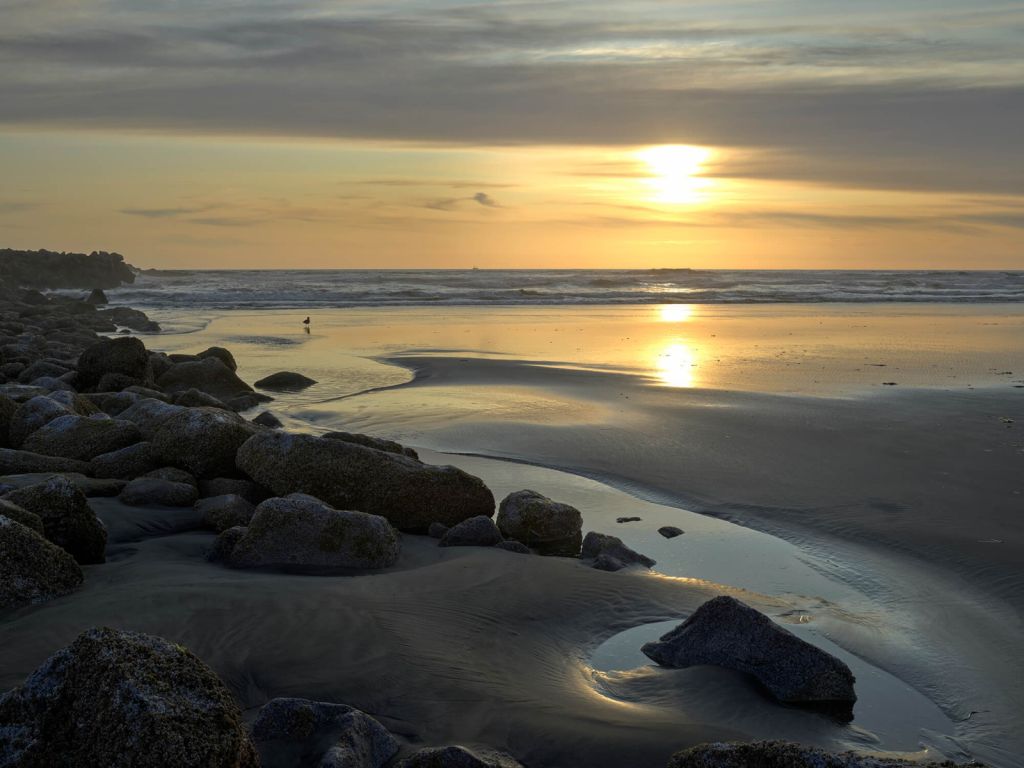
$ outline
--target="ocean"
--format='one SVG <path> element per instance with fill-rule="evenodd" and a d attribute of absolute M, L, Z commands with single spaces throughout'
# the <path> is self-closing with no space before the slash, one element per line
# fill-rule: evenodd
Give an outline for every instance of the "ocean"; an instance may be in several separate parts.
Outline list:
<path fill-rule="evenodd" d="M 134 284 L 109 292 L 112 301 L 146 309 L 338 308 L 387 306 L 564 305 L 829 303 L 834 302 L 864 303 L 883 302 L 972 303 L 1024 302 L 1024 271 L 815 271 L 663 269 L 651 270 L 472 270 L 285 270 L 259 271 L 218 270 L 143 271 Z"/>

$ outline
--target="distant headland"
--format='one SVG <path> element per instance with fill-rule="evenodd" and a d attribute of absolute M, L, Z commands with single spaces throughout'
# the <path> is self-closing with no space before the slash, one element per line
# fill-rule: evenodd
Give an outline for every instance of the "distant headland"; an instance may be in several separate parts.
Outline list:
<path fill-rule="evenodd" d="M 47 250 L 30 251 L 7 249 L 0 249 L 0 286 L 11 288 L 55 289 L 66 288 L 94 288 L 109 289 L 134 282 L 137 270 L 126 262 L 121 254 L 102 251 L 94 251 L 88 254 L 80 253 L 56 252 Z"/>

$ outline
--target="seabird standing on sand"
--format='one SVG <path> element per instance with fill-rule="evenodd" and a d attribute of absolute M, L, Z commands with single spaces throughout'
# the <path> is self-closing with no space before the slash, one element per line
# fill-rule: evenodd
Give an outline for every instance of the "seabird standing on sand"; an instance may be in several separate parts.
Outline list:
<path fill-rule="evenodd" d="M 311 320 L 309 316 L 308 315 L 306 319 L 302 321 L 304 325 L 308 326 L 311 324 Z"/>

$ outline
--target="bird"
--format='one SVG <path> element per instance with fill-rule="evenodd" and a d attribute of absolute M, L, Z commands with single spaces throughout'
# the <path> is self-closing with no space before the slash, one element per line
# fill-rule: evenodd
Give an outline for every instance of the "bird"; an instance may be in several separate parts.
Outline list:
<path fill-rule="evenodd" d="M 304 325 L 308 326 L 311 324 L 311 320 L 309 316 L 308 315 L 306 319 L 302 321 Z"/>

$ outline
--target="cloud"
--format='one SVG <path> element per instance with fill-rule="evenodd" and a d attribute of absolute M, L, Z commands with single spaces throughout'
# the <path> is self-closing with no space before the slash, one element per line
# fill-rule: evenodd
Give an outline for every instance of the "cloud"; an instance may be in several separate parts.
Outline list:
<path fill-rule="evenodd" d="M 205 207 L 199 208 L 191 208 L 179 207 L 177 208 L 135 208 L 121 209 L 120 213 L 127 215 L 154 219 L 175 218 L 185 216 L 210 209 Z"/>
<path fill-rule="evenodd" d="M 478 192 L 470 198 L 482 206 L 492 208 L 502 207 L 491 196 L 483 192 Z"/>
<path fill-rule="evenodd" d="M 37 208 L 39 204 L 33 201 L 13 200 L 0 200 L 0 215 L 16 214 Z"/>

